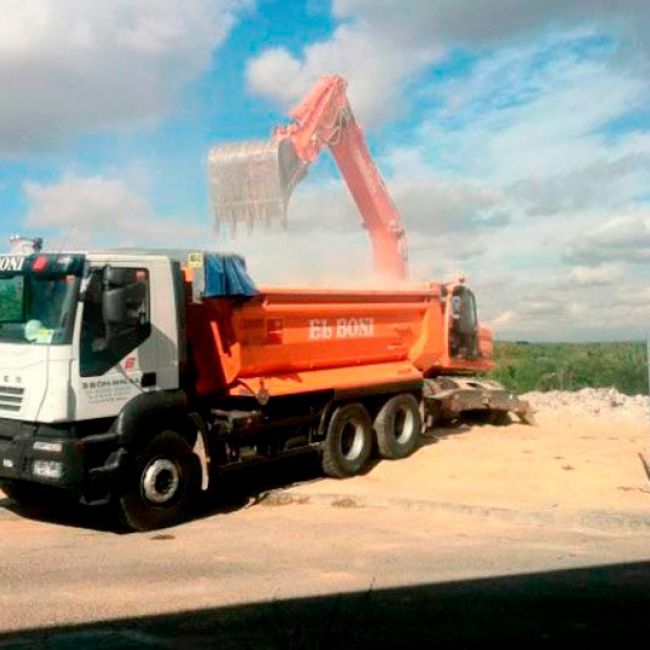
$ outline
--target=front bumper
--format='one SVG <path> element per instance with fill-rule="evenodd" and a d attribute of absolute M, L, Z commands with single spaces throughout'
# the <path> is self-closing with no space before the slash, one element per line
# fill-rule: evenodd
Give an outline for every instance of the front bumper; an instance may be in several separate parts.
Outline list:
<path fill-rule="evenodd" d="M 122 482 L 129 460 L 129 454 L 118 443 L 118 435 L 111 432 L 110 421 L 98 421 L 80 424 L 51 425 L 28 423 L 0 418 L 0 481 L 13 482 L 31 482 L 58 488 L 66 491 L 83 503 L 96 504 L 107 502 Z M 38 464 L 57 472 L 36 472 Z"/>
<path fill-rule="evenodd" d="M 70 427 L 28 423 L 4 419 L 0 419 L 0 480 L 16 480 L 34 482 L 58 487 L 77 492 L 81 491 L 84 473 L 84 461 L 82 449 L 74 438 Z M 34 473 L 35 464 L 52 468 L 60 468 L 60 472 Z"/>

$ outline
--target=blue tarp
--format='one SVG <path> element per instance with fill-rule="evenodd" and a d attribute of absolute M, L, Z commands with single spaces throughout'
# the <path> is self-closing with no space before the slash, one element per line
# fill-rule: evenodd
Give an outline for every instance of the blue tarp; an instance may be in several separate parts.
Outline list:
<path fill-rule="evenodd" d="M 251 297 L 258 294 L 258 290 L 246 270 L 245 261 L 240 255 L 229 254 L 205 253 L 204 258 L 205 285 L 204 294 L 205 298 L 223 297 Z"/>

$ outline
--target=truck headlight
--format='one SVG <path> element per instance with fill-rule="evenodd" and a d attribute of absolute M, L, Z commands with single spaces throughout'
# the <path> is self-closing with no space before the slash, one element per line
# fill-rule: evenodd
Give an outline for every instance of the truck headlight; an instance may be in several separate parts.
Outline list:
<path fill-rule="evenodd" d="M 62 463 L 58 461 L 42 460 L 34 460 L 32 469 L 34 476 L 55 480 L 61 479 L 62 474 Z"/>
<path fill-rule="evenodd" d="M 62 442 L 58 441 L 57 442 L 41 441 L 37 441 L 33 443 L 33 449 L 36 451 L 41 451 L 55 453 L 61 453 L 63 448 Z"/>

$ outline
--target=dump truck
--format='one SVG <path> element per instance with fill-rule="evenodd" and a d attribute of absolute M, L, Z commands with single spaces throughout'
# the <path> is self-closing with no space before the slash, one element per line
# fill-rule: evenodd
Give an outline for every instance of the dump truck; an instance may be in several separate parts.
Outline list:
<path fill-rule="evenodd" d="M 13 253 L 0 256 L 0 489 L 19 502 L 48 499 L 51 494 L 68 494 L 86 504 L 110 504 L 130 529 L 144 531 L 177 523 L 192 509 L 199 492 L 228 470 L 295 454 L 319 453 L 324 474 L 340 479 L 362 473 L 373 453 L 392 460 L 407 457 L 415 450 L 424 428 L 471 411 L 497 420 L 510 412 L 530 422 L 530 407 L 500 385 L 480 376 L 492 367 L 492 334 L 478 322 L 475 296 L 464 281 L 409 283 L 405 235 L 402 223 L 351 110 L 341 77 L 326 77 L 293 112 L 294 123 L 275 131 L 269 142 L 221 145 L 209 154 L 211 188 L 218 221 L 232 224 L 285 221 L 290 194 L 324 146 L 331 150 L 358 207 L 373 246 L 373 258 L 383 289 L 259 286 L 249 277 L 243 257 L 208 251 L 46 251 L 41 240 L 15 239 Z"/>
<path fill-rule="evenodd" d="M 485 380 L 449 371 L 456 348 L 452 297 L 459 293 L 475 308 L 470 290 L 462 285 L 422 284 L 398 290 L 256 287 L 239 256 L 194 252 L 184 262 L 179 256 L 142 251 L 118 252 L 39 253 L 0 256 L 0 489 L 19 502 L 47 497 L 35 485 L 69 493 L 85 504 L 112 503 L 130 528 L 143 531 L 172 524 L 186 516 L 205 481 L 229 469 L 307 451 L 320 454 L 325 475 L 341 478 L 362 472 L 375 446 L 384 459 L 402 458 L 414 452 L 424 426 L 469 409 L 526 416 L 526 408 L 515 396 Z M 479 328 L 475 366 L 491 367 L 491 337 Z M 202 459 L 194 451 L 202 446 Z"/>

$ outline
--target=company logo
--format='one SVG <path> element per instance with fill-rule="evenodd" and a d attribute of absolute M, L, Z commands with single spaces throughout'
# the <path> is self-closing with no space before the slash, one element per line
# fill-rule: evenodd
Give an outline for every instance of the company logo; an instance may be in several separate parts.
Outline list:
<path fill-rule="evenodd" d="M 309 339 L 314 340 L 325 340 L 334 338 L 338 339 L 371 337 L 374 336 L 374 318 L 356 318 L 339 318 L 331 321 L 327 319 L 309 319 Z"/>
<path fill-rule="evenodd" d="M 21 256 L 0 256 L 0 272 L 21 272 L 23 269 L 25 261 L 25 258 Z"/>

